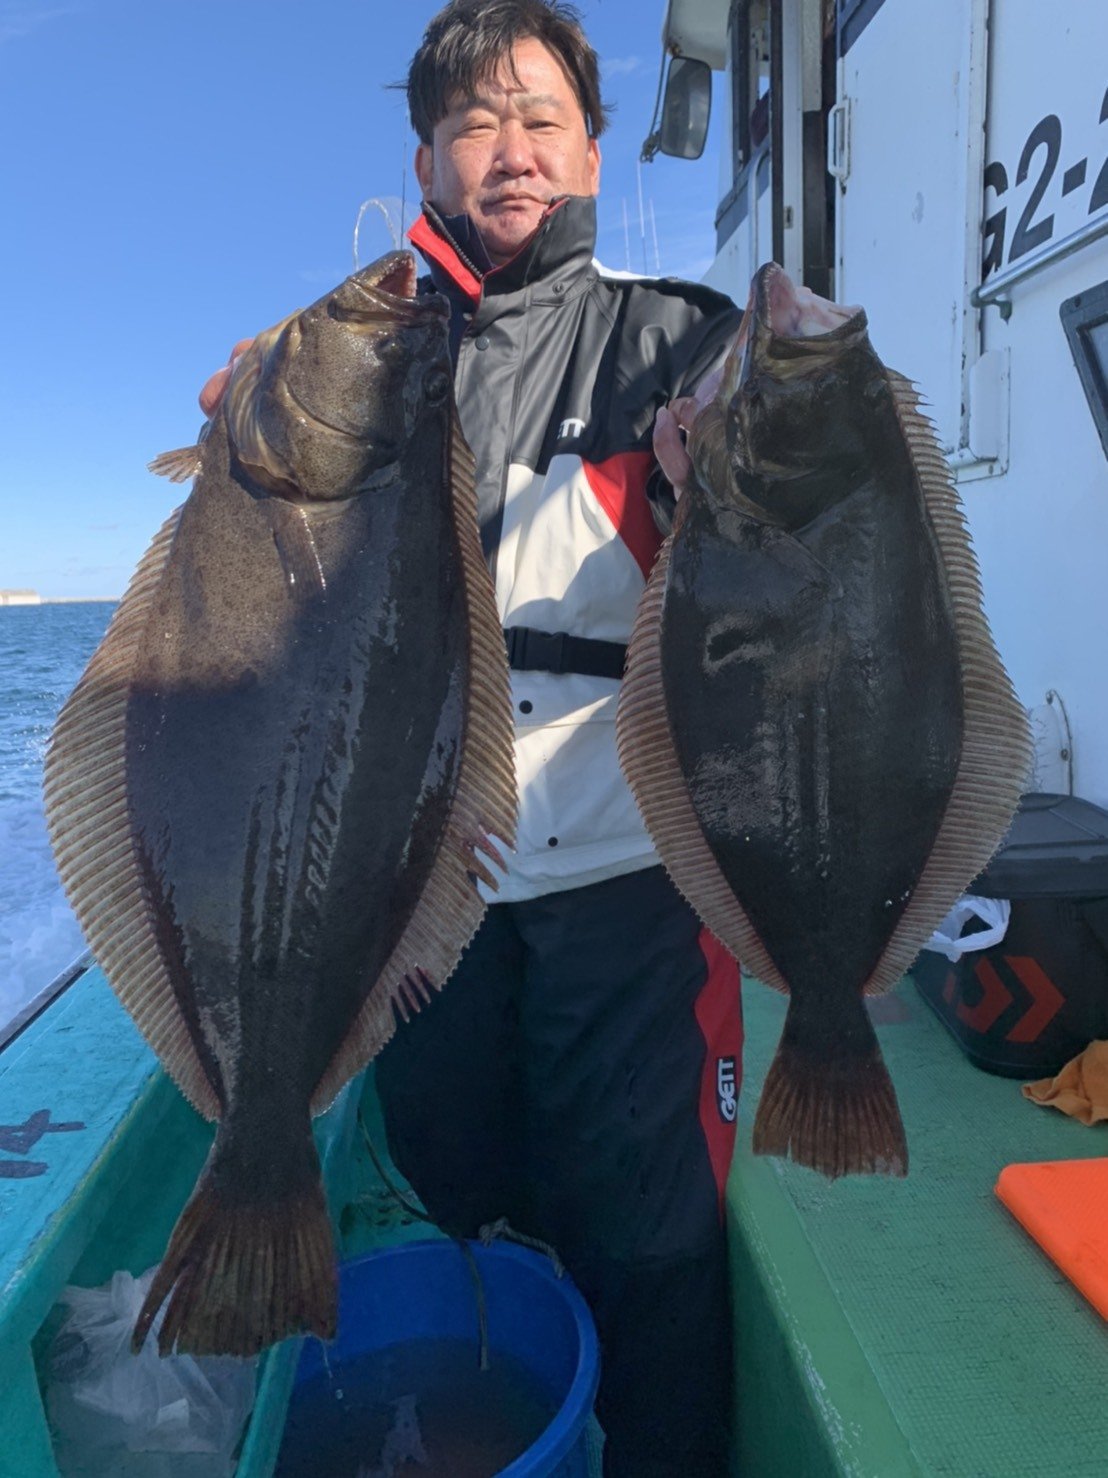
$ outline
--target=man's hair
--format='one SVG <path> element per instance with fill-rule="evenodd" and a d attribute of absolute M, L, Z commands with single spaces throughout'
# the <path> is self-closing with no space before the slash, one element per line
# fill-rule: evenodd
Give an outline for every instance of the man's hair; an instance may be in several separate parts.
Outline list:
<path fill-rule="evenodd" d="M 406 89 L 412 125 L 423 144 L 431 144 L 434 127 L 445 117 L 455 97 L 473 97 L 519 40 L 535 37 L 563 64 L 581 106 L 589 137 L 598 137 L 607 125 L 609 110 L 601 98 L 598 60 L 584 34 L 577 9 L 561 0 L 451 0 L 431 20 L 409 69 Z"/>

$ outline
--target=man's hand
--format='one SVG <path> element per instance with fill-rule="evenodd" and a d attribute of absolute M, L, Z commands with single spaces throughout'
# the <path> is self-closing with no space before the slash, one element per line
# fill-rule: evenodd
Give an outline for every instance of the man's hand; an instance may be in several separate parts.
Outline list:
<path fill-rule="evenodd" d="M 685 492 L 692 477 L 693 469 L 685 444 L 685 436 L 700 413 L 717 395 L 728 367 L 734 363 L 737 372 L 730 383 L 737 382 L 738 357 L 743 353 L 750 321 L 749 305 L 735 337 L 722 363 L 700 381 L 693 395 L 677 398 L 658 411 L 653 432 L 653 446 L 655 457 L 678 498 Z"/>
<path fill-rule="evenodd" d="M 199 395 L 199 403 L 204 415 L 211 420 L 217 411 L 234 369 L 238 361 L 254 342 L 254 337 L 241 339 L 234 345 L 226 365 L 211 376 L 206 382 Z"/>
<path fill-rule="evenodd" d="M 704 377 L 694 395 L 677 398 L 658 410 L 653 433 L 653 446 L 655 457 L 679 499 L 692 477 L 692 464 L 685 446 L 685 437 L 697 415 L 715 397 L 723 376 L 723 367 Z"/>

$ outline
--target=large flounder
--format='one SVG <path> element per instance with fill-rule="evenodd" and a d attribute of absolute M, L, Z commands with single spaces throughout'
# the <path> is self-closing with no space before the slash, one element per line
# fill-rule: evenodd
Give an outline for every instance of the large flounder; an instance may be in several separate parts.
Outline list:
<path fill-rule="evenodd" d="M 755 277 L 745 325 L 714 397 L 691 420 L 688 450 L 695 471 L 640 605 L 620 701 L 618 735 L 622 763 L 664 864 L 706 924 L 759 978 L 791 995 L 782 1038 L 753 1125 L 756 1152 L 787 1155 L 833 1176 L 860 1171 L 906 1172 L 907 1150 L 898 1106 L 863 999 L 894 984 L 939 920 L 993 853 L 1017 804 L 1030 759 L 1026 720 L 994 647 L 982 610 L 979 580 L 955 489 L 933 432 L 908 381 L 883 367 L 868 341 L 865 313 L 818 300 L 771 263 Z"/>
<path fill-rule="evenodd" d="M 151 465 L 177 476 L 199 472 L 191 496 L 158 534 L 55 729 L 46 767 L 47 808 L 57 863 L 74 909 L 113 987 L 190 1101 L 219 1125 L 211 1154 L 177 1226 L 135 1330 L 136 1348 L 169 1294 L 159 1345 L 195 1352 L 248 1353 L 296 1331 L 335 1332 L 334 1250 L 309 1121 L 391 1036 L 396 1021 L 446 980 L 484 911 L 475 887 L 489 833 L 512 840 L 515 802 L 508 668 L 491 584 L 478 541 L 472 458 L 456 426 L 444 301 L 416 296 L 412 256 L 394 252 L 258 340 L 240 363 L 206 440 Z"/>

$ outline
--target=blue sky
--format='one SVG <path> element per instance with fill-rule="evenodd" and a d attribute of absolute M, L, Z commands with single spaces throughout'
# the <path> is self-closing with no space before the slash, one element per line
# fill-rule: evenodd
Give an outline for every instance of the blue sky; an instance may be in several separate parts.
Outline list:
<path fill-rule="evenodd" d="M 0 356 L 0 588 L 30 586 L 46 596 L 118 596 L 150 538 L 182 493 L 144 470 L 152 455 L 192 441 L 201 421 L 195 395 L 235 342 L 322 294 L 352 268 L 351 240 L 360 202 L 373 195 L 400 199 L 409 131 L 402 95 L 383 86 L 403 77 L 435 0 L 0 0 L 0 177 L 3 352 Z M 605 139 L 598 254 L 612 267 L 626 268 L 623 203 L 631 226 L 631 270 L 642 270 L 636 160 L 650 121 L 657 83 L 664 0 L 582 0 L 586 28 L 602 60 L 606 95 L 617 107 Z M 658 160 L 642 170 L 649 268 L 654 268 L 651 199 L 662 271 L 697 277 L 711 261 L 718 177 L 712 139 L 701 162 Z M 383 218 L 370 209 L 360 233 L 363 263 L 392 245 Z M 408 142 L 409 209 L 416 199 Z"/>

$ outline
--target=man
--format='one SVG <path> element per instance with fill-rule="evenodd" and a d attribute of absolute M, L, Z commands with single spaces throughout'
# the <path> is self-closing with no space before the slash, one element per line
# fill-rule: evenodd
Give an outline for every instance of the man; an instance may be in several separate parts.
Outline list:
<path fill-rule="evenodd" d="M 437 1222 L 454 1235 L 470 1235 L 498 1218 L 557 1247 L 594 1311 L 602 1344 L 601 1416 L 607 1478 L 719 1478 L 729 1466 L 730 1320 L 721 1199 L 733 1140 L 741 1045 L 737 970 L 664 876 L 618 765 L 613 724 L 623 657 L 639 597 L 674 501 L 650 451 L 655 416 L 659 452 L 675 478 L 686 465 L 667 402 L 687 396 L 722 357 L 740 318 L 731 302 L 699 285 L 608 276 L 593 261 L 603 108 L 596 60 L 571 9 L 552 0 L 452 0 L 430 23 L 407 78 L 424 212 L 410 234 L 449 304 L 459 420 L 477 460 L 479 519 L 509 646 L 521 801 L 516 852 L 485 921 L 444 992 L 398 1033 L 379 1059 L 377 1076 L 392 1154 Z M 210 410 L 223 379 L 211 383 L 202 402 Z"/>

